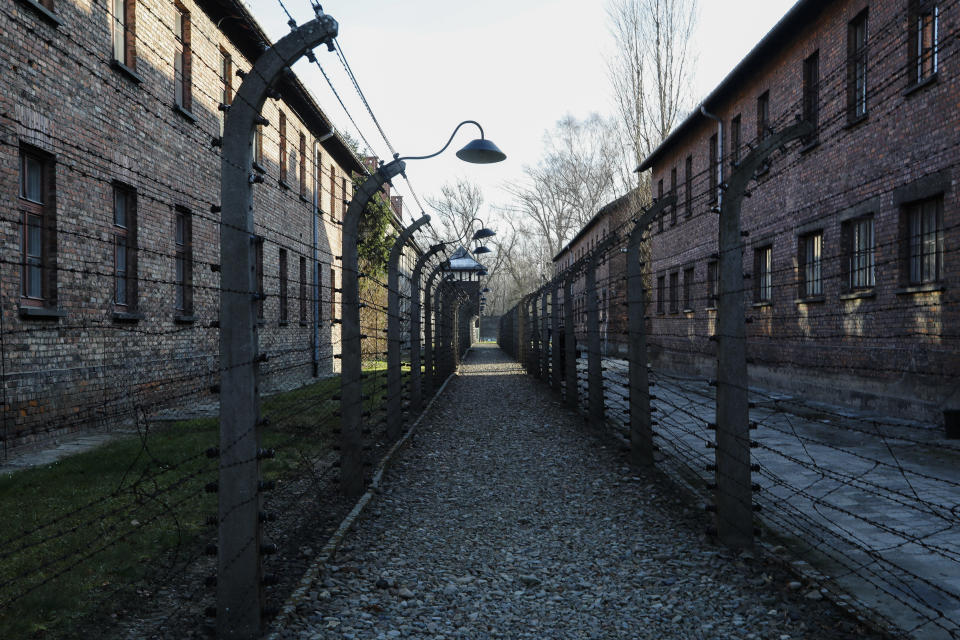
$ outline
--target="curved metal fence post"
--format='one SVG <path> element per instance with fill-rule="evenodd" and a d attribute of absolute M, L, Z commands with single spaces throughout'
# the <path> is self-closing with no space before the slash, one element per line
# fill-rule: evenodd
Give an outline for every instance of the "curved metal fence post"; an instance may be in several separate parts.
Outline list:
<path fill-rule="evenodd" d="M 438 318 L 435 312 L 436 301 L 437 297 L 433 289 L 433 281 L 441 269 L 441 265 L 437 265 L 428 277 L 424 291 L 424 383 L 425 397 L 432 397 L 435 386 L 434 374 L 436 358 L 435 337 L 435 328 Z"/>
<path fill-rule="evenodd" d="M 549 287 L 545 285 L 541 288 L 540 301 L 540 363 L 539 367 L 540 371 L 540 378 L 543 380 L 549 380 L 550 370 L 550 362 L 549 358 L 550 350 L 550 342 L 549 317 L 547 313 Z"/>
<path fill-rule="evenodd" d="M 421 367 L 421 316 L 422 312 L 421 299 L 421 285 L 423 268 L 428 261 L 445 247 L 445 243 L 440 243 L 433 246 L 417 260 L 413 271 L 411 281 L 411 324 L 410 328 L 411 360 L 411 411 L 419 412 L 423 404 L 423 389 Z M 424 291 L 424 300 L 428 317 L 430 302 L 429 291 Z M 430 336 L 425 336 L 428 340 Z"/>
<path fill-rule="evenodd" d="M 423 215 L 400 232 L 391 250 L 388 262 L 388 305 L 387 352 L 387 436 L 391 441 L 399 437 L 403 421 L 402 398 L 401 343 L 401 331 L 399 277 L 399 262 L 405 246 L 415 232 L 430 221 L 430 215 Z"/>
<path fill-rule="evenodd" d="M 720 208 L 719 241 L 719 270 L 720 284 L 717 325 L 718 351 L 716 415 L 717 432 L 716 461 L 716 504 L 717 532 L 722 542 L 737 549 L 753 547 L 752 481 L 751 477 L 748 390 L 748 375 L 746 357 L 745 299 L 740 211 L 747 184 L 772 153 L 786 144 L 811 132 L 812 124 L 801 122 L 766 138 L 736 166 L 728 180 Z"/>
<path fill-rule="evenodd" d="M 579 392 L 577 372 L 577 345 L 573 293 L 573 283 L 576 273 L 571 267 L 565 274 L 563 283 L 564 288 L 565 362 L 565 400 L 568 406 L 575 410 L 579 410 Z"/>
<path fill-rule="evenodd" d="M 676 197 L 671 195 L 660 199 L 648 210 L 641 215 L 630 234 L 627 249 L 627 288 L 629 355 L 630 451 L 631 460 L 635 465 L 650 466 L 654 464 L 654 453 L 648 371 L 646 328 L 646 292 L 643 284 L 644 266 L 640 261 L 640 251 L 644 234 L 651 223 L 668 207 L 675 203 Z"/>
<path fill-rule="evenodd" d="M 586 264 L 586 275 L 585 292 L 587 304 L 588 398 L 588 414 L 590 422 L 595 426 L 602 425 L 604 418 L 604 398 L 599 321 L 599 308 L 596 281 L 596 271 L 599 259 L 602 253 L 598 247 Z"/>
<path fill-rule="evenodd" d="M 338 23 L 330 16 L 322 15 L 287 35 L 261 55 L 238 89 L 236 99 L 225 117 L 222 143 L 220 251 L 221 277 L 220 330 L 220 447 L 218 493 L 217 637 L 228 639 L 254 638 L 260 635 L 262 596 L 260 553 L 261 549 L 258 444 L 259 399 L 258 394 L 258 337 L 256 315 L 253 194 L 249 168 L 252 162 L 251 138 L 260 107 L 265 101 L 270 84 L 297 60 L 313 48 L 337 36 Z"/>
<path fill-rule="evenodd" d="M 360 316 L 358 251 L 358 228 L 360 217 L 367 204 L 386 183 L 404 171 L 405 165 L 402 160 L 395 160 L 378 168 L 354 193 L 345 213 L 342 228 L 341 354 L 341 489 L 348 497 L 357 497 L 364 492 L 364 472 L 362 422 L 363 407 L 362 378 L 362 354 Z"/>

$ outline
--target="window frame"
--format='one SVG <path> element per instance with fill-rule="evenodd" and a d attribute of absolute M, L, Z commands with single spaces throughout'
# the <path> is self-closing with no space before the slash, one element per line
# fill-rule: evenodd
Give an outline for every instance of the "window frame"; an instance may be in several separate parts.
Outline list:
<path fill-rule="evenodd" d="M 265 315 L 264 263 L 264 249 L 265 239 L 261 236 L 255 237 L 255 255 L 254 259 L 255 263 L 256 292 L 257 296 L 257 318 L 258 322 L 263 322 Z"/>
<path fill-rule="evenodd" d="M 693 213 L 693 158 L 692 154 L 686 157 L 685 162 L 685 213 L 686 217 L 692 217 Z"/>
<path fill-rule="evenodd" d="M 908 27 L 908 86 L 912 87 L 931 81 L 936 78 L 939 68 L 940 37 L 939 28 L 940 8 L 937 0 L 909 0 Z M 928 34 L 930 39 L 929 45 L 924 41 Z M 929 69 L 924 68 L 929 60 Z M 929 23 L 925 23 L 925 19 L 929 19 Z"/>
<path fill-rule="evenodd" d="M 676 199 L 677 193 L 677 168 L 675 165 L 671 170 L 671 187 L 670 194 L 674 196 L 674 202 L 671 206 L 671 225 L 676 225 L 678 216 L 678 204 Z"/>
<path fill-rule="evenodd" d="M 679 270 L 675 270 L 669 273 L 669 314 L 676 314 L 680 312 L 679 301 L 679 296 L 680 292 L 679 288 L 680 278 L 680 274 Z"/>
<path fill-rule="evenodd" d="M 901 220 L 901 243 L 903 255 L 905 259 L 902 270 L 902 279 L 905 286 L 913 287 L 940 284 L 944 277 L 944 217 L 943 193 L 903 204 Z"/>
<path fill-rule="evenodd" d="M 174 308 L 184 316 L 189 316 L 193 314 L 193 243 L 192 214 L 190 210 L 184 207 L 177 206 L 174 210 L 174 228 L 175 270 L 174 281 L 175 287 Z"/>
<path fill-rule="evenodd" d="M 709 139 L 708 145 L 709 163 L 708 161 L 709 173 L 709 205 L 716 205 L 719 201 L 718 197 L 719 183 L 719 163 L 718 134 L 714 133 Z"/>
<path fill-rule="evenodd" d="M 875 219 L 873 212 L 843 221 L 841 228 L 843 246 L 842 277 L 846 293 L 855 293 L 869 291 L 875 287 L 876 279 L 876 271 L 875 254 L 876 250 Z M 863 235 L 860 230 L 862 225 L 869 222 L 869 248 L 861 248 L 859 240 Z"/>
<path fill-rule="evenodd" d="M 742 136 L 742 114 L 738 114 L 731 119 L 731 136 L 730 145 L 731 161 L 734 166 L 739 165 L 741 158 Z"/>
<path fill-rule="evenodd" d="M 665 313 L 666 303 L 665 305 L 666 283 L 666 278 L 665 274 L 662 274 L 657 277 L 657 313 L 661 315 Z"/>
<path fill-rule="evenodd" d="M 717 309 L 719 298 L 719 260 L 712 259 L 707 262 L 707 302 L 708 308 Z"/>
<path fill-rule="evenodd" d="M 288 160 L 287 139 L 286 135 L 287 123 L 286 117 L 283 111 L 279 112 L 279 120 L 278 131 L 279 135 L 278 144 L 279 170 L 279 179 L 282 184 L 287 184 L 288 174 Z"/>
<path fill-rule="evenodd" d="M 798 236 L 798 299 L 814 299 L 823 297 L 823 246 L 824 234 L 822 229 L 817 229 Z"/>
<path fill-rule="evenodd" d="M 174 104 L 187 112 L 192 112 L 192 59 L 191 36 L 191 21 L 190 12 L 178 1 L 174 1 L 175 16 L 174 25 Z"/>
<path fill-rule="evenodd" d="M 813 131 L 803 139 L 804 146 L 811 146 L 817 143 L 819 130 L 819 108 L 820 84 L 819 61 L 819 48 L 803 60 L 803 119 L 813 125 Z"/>
<path fill-rule="evenodd" d="M 690 312 L 694 311 L 692 291 L 695 277 L 695 267 L 691 265 L 684 268 L 683 271 L 682 290 L 683 296 L 683 312 Z"/>
<path fill-rule="evenodd" d="M 288 324 L 289 318 L 288 311 L 288 253 L 286 249 L 280 248 L 278 252 L 278 299 L 279 303 L 278 320 L 280 325 L 284 325 Z"/>
<path fill-rule="evenodd" d="M 299 323 L 306 324 L 308 320 L 308 302 L 307 287 L 308 283 L 307 278 L 307 260 L 305 256 L 299 256 L 299 302 L 300 306 L 299 313 Z"/>
<path fill-rule="evenodd" d="M 56 229 L 56 191 L 55 184 L 56 168 L 54 156 L 34 147 L 21 144 L 19 151 L 19 171 L 18 204 L 20 212 L 20 245 L 21 261 L 19 294 L 21 306 L 44 308 L 54 308 L 57 302 L 56 269 L 57 242 Z M 28 165 L 30 161 L 35 162 L 40 172 L 38 183 L 40 200 L 32 199 L 27 182 Z M 30 235 L 28 231 L 32 226 L 39 229 L 39 254 L 30 254 Z M 40 286 L 35 296 L 29 284 L 32 269 Z M 37 219 L 38 224 L 31 225 L 31 218 Z"/>
<path fill-rule="evenodd" d="M 773 244 L 766 244 L 755 248 L 754 253 L 754 302 L 757 304 L 772 304 L 773 294 L 773 285 L 772 281 L 773 267 Z"/>
<path fill-rule="evenodd" d="M 306 200 L 307 192 L 306 158 L 306 137 L 304 133 L 300 131 L 299 138 L 299 155 L 298 159 L 299 163 L 299 195 Z"/>
<path fill-rule="evenodd" d="M 112 188 L 113 202 L 113 216 L 112 233 L 114 253 L 113 268 L 113 305 L 121 311 L 136 312 L 138 308 L 138 295 L 137 264 L 138 260 L 137 241 L 138 232 L 137 217 L 137 192 L 135 188 L 119 181 L 115 181 Z M 119 224 L 118 202 L 123 202 L 123 224 Z"/>
<path fill-rule="evenodd" d="M 111 54 L 113 61 L 131 70 L 135 70 L 137 61 L 136 52 L 136 0 L 111 0 L 113 18 L 111 30 Z"/>
<path fill-rule="evenodd" d="M 847 52 L 847 115 L 849 123 L 853 124 L 867 117 L 868 113 L 868 86 L 869 82 L 868 67 L 869 35 L 868 8 L 865 8 L 848 23 Z"/>

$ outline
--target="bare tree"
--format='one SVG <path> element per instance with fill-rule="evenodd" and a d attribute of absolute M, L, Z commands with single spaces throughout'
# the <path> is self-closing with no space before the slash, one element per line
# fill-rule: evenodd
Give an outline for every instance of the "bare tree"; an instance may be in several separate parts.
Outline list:
<path fill-rule="evenodd" d="M 468 234 L 472 220 L 480 215 L 481 208 L 484 202 L 483 194 L 476 184 L 462 178 L 453 183 L 448 183 L 443 185 L 440 196 L 436 198 L 428 197 L 428 202 L 438 215 L 430 221 L 435 240 L 453 242 L 459 240 L 462 245 L 470 241 Z"/>
<path fill-rule="evenodd" d="M 595 114 L 582 121 L 568 116 L 557 123 L 553 130 L 547 132 L 544 137 L 544 155 L 537 165 L 524 167 L 524 179 L 505 186 L 514 201 L 511 210 L 529 224 L 527 231 L 535 233 L 541 240 L 548 259 L 558 253 L 575 232 L 590 220 L 602 206 L 614 198 L 623 185 L 617 180 L 618 172 L 615 165 L 620 157 L 615 125 Z"/>
<path fill-rule="evenodd" d="M 610 0 L 607 11 L 616 51 L 609 63 L 609 71 L 621 124 L 632 143 L 635 167 L 653 152 L 677 124 L 681 116 L 691 108 L 692 74 L 695 59 L 690 45 L 697 18 L 697 0 Z"/>

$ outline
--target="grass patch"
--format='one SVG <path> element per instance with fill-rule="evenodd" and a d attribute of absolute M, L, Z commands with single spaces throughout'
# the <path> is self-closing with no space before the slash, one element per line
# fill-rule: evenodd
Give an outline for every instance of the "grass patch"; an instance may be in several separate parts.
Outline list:
<path fill-rule="evenodd" d="M 178 422 L 145 435 L 118 439 L 94 450 L 70 456 L 48 466 L 28 469 L 0 476 L 0 622 L 0 638 L 75 637 L 79 627 L 95 618 L 123 608 L 124 603 L 145 595 L 170 572 L 180 572 L 196 558 L 202 543 L 216 534 L 204 521 L 217 511 L 217 494 L 204 491 L 207 484 L 217 480 L 217 460 L 208 458 L 204 451 L 219 444 L 217 417 Z M 333 377 L 262 400 L 261 413 L 271 421 L 260 433 L 262 446 L 277 449 L 277 458 L 262 461 L 261 472 L 266 480 L 293 477 L 318 458 L 329 453 L 340 419 L 333 414 L 339 406 L 340 379 Z M 381 403 L 384 394 L 385 370 L 373 362 L 363 383 L 371 405 Z"/>

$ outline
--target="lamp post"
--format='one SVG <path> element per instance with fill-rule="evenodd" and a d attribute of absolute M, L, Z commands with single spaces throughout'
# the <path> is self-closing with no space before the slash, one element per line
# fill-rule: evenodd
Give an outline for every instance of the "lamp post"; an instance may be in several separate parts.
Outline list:
<path fill-rule="evenodd" d="M 364 490 L 364 471 L 362 455 L 362 374 L 361 337 L 359 313 L 358 230 L 361 215 L 368 203 L 383 186 L 393 178 L 404 173 L 407 160 L 431 159 L 446 150 L 461 127 L 466 124 L 475 124 L 480 131 L 481 137 L 470 142 L 456 153 L 459 158 L 469 163 L 484 164 L 502 161 L 507 157 L 490 141 L 485 139 L 482 127 L 476 121 L 468 120 L 458 124 L 445 145 L 437 153 L 421 156 L 396 157 L 392 161 L 377 168 L 354 193 L 343 219 L 341 343 L 341 489 L 347 496 L 358 497 Z"/>

